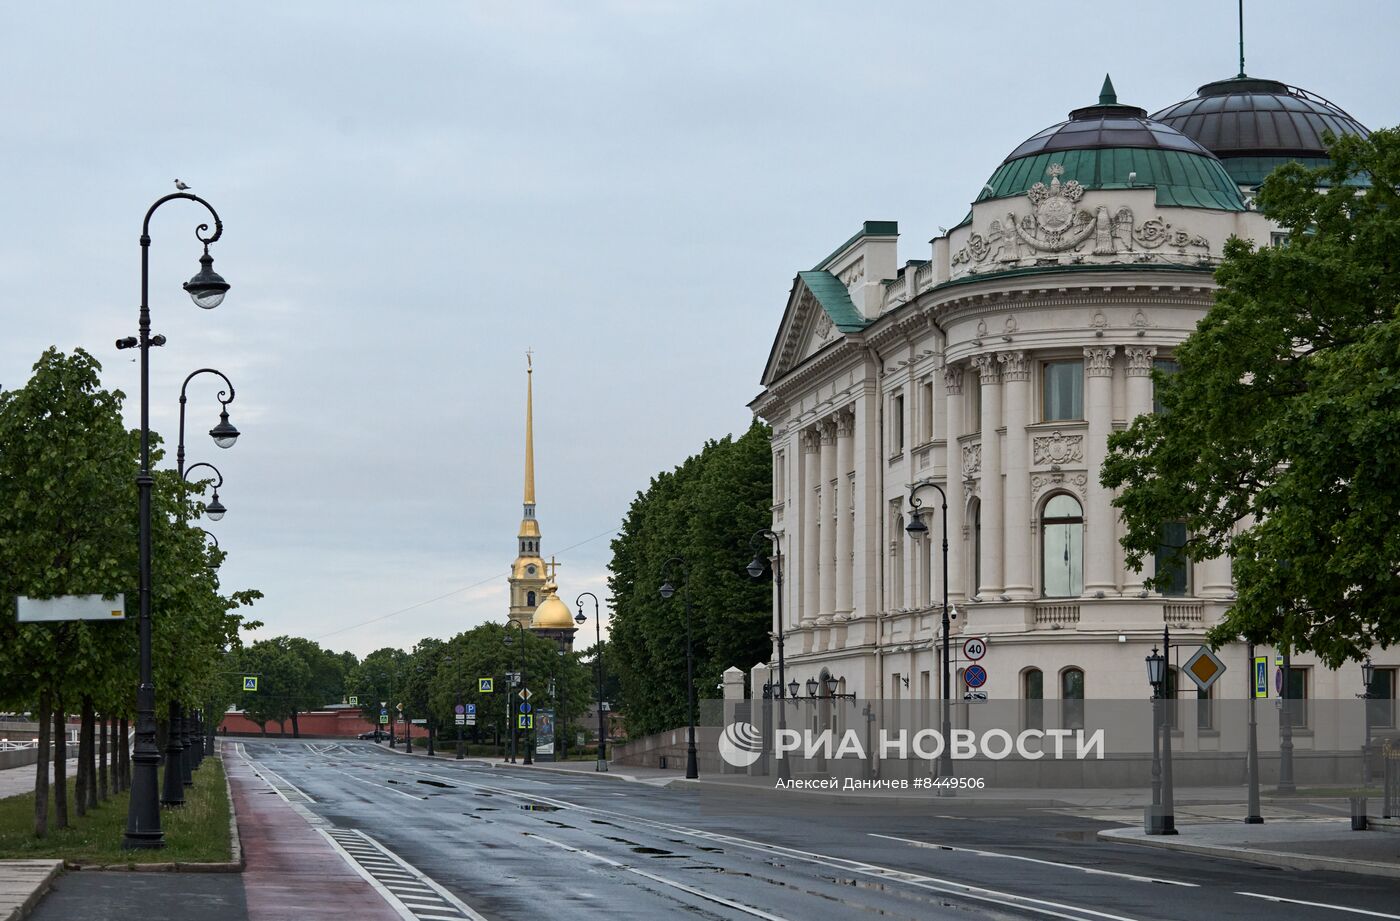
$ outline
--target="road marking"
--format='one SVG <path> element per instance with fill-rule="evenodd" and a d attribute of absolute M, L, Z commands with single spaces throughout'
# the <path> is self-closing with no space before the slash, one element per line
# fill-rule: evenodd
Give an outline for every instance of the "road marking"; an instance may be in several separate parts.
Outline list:
<path fill-rule="evenodd" d="M 375 787 L 381 789 L 386 789 L 391 792 L 407 797 L 416 801 L 421 801 L 421 797 L 398 790 L 391 785 L 377 783 L 360 778 L 343 770 L 335 768 L 330 769 L 345 776 L 357 782 Z"/>
<path fill-rule="evenodd" d="M 620 870 L 636 874 L 653 881 L 700 898 L 767 921 L 787 921 L 787 919 L 738 902 L 715 895 L 685 884 L 674 881 L 622 863 L 600 854 L 570 845 L 542 835 L 526 832 L 526 835 L 560 848 L 601 862 Z"/>
<path fill-rule="evenodd" d="M 967 853 L 985 857 L 1015 860 L 1080 871 L 1088 874 L 1112 876 L 1141 882 L 1156 883 L 1197 888 L 1198 884 L 1187 882 L 1119 872 L 1004 853 L 946 845 L 895 836 L 873 833 L 867 833 L 871 837 L 905 843 L 916 847 L 946 851 Z"/>
<path fill-rule="evenodd" d="M 1400 919 L 1400 915 L 1375 911 L 1316 902 L 1292 899 L 1245 891 L 1237 891 L 1236 894 L 1265 900 L 1277 903 L 1286 903 L 1333 910 L 1386 919 Z"/>
<path fill-rule="evenodd" d="M 449 905 L 471 921 L 486 921 L 485 918 L 452 893 L 365 832 L 356 829 L 347 832 L 357 836 L 397 863 L 401 868 L 414 876 L 417 881 L 427 886 L 440 898 L 440 902 L 431 904 L 435 910 L 444 910 L 442 903 Z M 404 896 L 405 899 L 414 900 L 421 897 Z"/>

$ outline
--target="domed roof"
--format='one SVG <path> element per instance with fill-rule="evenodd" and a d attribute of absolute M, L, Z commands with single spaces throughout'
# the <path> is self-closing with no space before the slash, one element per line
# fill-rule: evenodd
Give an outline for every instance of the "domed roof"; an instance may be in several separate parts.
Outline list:
<path fill-rule="evenodd" d="M 557 597 L 555 584 L 551 579 L 544 587 L 547 596 L 534 611 L 531 624 L 531 629 L 573 629 L 574 625 L 572 614 L 566 604 Z"/>
<path fill-rule="evenodd" d="M 1043 179 L 1053 164 L 1061 165 L 1066 176 L 1077 181 L 1084 189 L 1155 188 L 1158 204 L 1226 210 L 1245 210 L 1237 187 L 1214 153 L 1169 125 L 1149 118 L 1143 108 L 1119 104 L 1111 80 L 1106 76 L 1097 104 L 1073 110 L 1068 119 L 1033 135 L 1010 153 L 989 180 L 976 201 L 1021 195 Z"/>
<path fill-rule="evenodd" d="M 1239 184 L 1255 185 L 1277 165 L 1295 159 L 1310 167 L 1326 164 L 1327 154 L 1322 134 L 1369 136 L 1369 130 L 1337 105 L 1282 82 L 1241 75 L 1200 86 L 1196 96 L 1163 109 L 1151 117 L 1193 138 L 1220 158 Z"/>

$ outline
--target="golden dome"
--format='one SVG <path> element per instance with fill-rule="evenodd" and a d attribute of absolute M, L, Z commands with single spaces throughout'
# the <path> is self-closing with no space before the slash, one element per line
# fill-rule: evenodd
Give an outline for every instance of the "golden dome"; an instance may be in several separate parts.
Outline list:
<path fill-rule="evenodd" d="M 572 629 L 574 625 L 572 614 L 567 605 L 556 596 L 557 587 L 552 579 L 543 587 L 547 595 L 534 611 L 531 625 L 532 629 Z"/>

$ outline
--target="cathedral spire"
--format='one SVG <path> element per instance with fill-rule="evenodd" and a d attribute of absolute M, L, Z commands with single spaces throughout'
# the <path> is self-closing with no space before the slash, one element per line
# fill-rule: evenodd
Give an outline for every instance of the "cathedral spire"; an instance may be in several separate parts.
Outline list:
<path fill-rule="evenodd" d="M 532 352 L 527 349 L 527 398 L 525 436 L 524 502 L 527 507 L 533 506 L 535 502 L 532 413 Z"/>

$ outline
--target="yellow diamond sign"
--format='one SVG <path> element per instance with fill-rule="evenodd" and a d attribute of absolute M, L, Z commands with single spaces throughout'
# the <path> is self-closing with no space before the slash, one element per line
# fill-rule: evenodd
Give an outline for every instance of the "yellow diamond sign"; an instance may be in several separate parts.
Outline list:
<path fill-rule="evenodd" d="M 1186 673 L 1202 691 L 1208 691 L 1226 670 L 1225 664 L 1206 646 L 1201 646 L 1186 663 L 1185 668 Z"/>

